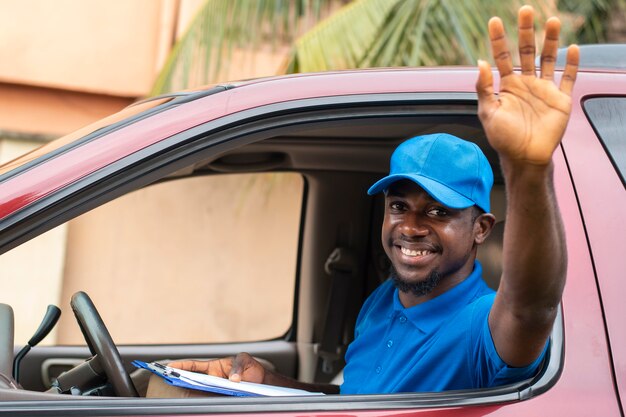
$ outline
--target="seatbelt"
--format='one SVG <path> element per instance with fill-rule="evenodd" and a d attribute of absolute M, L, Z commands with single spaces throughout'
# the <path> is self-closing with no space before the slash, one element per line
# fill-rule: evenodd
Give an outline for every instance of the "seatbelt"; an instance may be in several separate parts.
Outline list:
<path fill-rule="evenodd" d="M 339 370 L 336 363 L 342 359 L 344 352 L 343 333 L 347 301 L 352 277 L 356 270 L 357 263 L 355 254 L 350 248 L 338 247 L 332 251 L 325 264 L 325 272 L 331 277 L 331 284 L 327 303 L 322 340 L 318 348 L 318 365 L 316 373 L 316 381 L 324 382 L 331 379 Z"/>

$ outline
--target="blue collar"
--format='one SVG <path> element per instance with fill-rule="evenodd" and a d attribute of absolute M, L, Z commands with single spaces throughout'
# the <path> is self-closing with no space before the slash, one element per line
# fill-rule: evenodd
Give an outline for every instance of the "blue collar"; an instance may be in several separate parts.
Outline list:
<path fill-rule="evenodd" d="M 444 293 L 431 300 L 412 307 L 406 308 L 402 305 L 399 299 L 398 289 L 395 289 L 393 299 L 393 308 L 396 314 L 402 313 L 423 333 L 430 333 L 438 328 L 442 322 L 446 321 L 462 307 L 468 304 L 475 299 L 479 291 L 486 285 L 482 279 L 482 268 L 479 262 L 475 260 L 473 272 L 464 280 Z"/>

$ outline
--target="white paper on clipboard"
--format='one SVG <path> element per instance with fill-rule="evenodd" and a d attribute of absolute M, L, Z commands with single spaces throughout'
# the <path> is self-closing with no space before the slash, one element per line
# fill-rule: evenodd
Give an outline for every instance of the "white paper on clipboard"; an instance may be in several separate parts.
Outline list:
<path fill-rule="evenodd" d="M 322 393 L 255 383 L 245 382 L 234 382 L 223 378 L 192 372 L 182 370 L 174 368 L 154 362 L 148 363 L 136 360 L 132 362 L 134 366 L 148 370 L 161 377 L 168 383 L 174 386 L 226 395 L 237 396 L 300 396 L 325 395 Z"/>

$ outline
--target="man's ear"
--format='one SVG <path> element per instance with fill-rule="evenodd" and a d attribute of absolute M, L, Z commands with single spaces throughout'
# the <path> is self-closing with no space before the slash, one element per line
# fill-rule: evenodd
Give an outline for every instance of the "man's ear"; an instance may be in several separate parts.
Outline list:
<path fill-rule="evenodd" d="M 475 244 L 479 245 L 483 243 L 492 231 L 494 225 L 496 220 L 494 215 L 490 213 L 482 213 L 477 216 L 474 222 L 474 240 Z"/>

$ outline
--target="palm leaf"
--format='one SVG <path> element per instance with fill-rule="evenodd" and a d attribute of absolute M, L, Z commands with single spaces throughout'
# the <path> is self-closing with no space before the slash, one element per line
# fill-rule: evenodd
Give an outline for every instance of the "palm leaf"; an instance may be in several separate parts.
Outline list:
<path fill-rule="evenodd" d="M 376 0 L 372 1 L 354 1 L 317 25 L 314 30 L 309 31 L 297 41 L 287 65 L 285 72 L 306 72 L 342 68 L 356 67 L 364 52 L 363 48 L 373 41 L 389 10 L 399 0 Z M 326 52 L 319 54 L 320 49 Z"/>
<path fill-rule="evenodd" d="M 330 0 L 206 0 L 193 19 L 183 35 L 173 48 L 151 91 L 152 96 L 170 91 L 190 88 L 216 81 L 223 74 L 228 72 L 228 66 L 234 47 L 252 51 L 261 43 L 275 43 L 277 39 L 290 41 L 297 35 L 300 28 L 300 22 L 303 18 L 312 16 L 314 20 L 318 20 L 323 7 L 331 4 Z"/>
<path fill-rule="evenodd" d="M 504 2 L 497 0 L 357 0 L 333 15 L 296 41 L 285 68 L 286 72 L 314 71 L 363 67 L 474 64 L 478 58 L 487 58 L 489 54 L 486 24 L 489 18 L 494 15 L 500 16 L 508 27 L 516 27 L 517 9 L 529 1 L 515 0 Z M 543 1 L 530 1 L 535 8 L 539 18 L 544 19 L 551 10 Z M 515 42 L 515 30 L 510 35 Z"/>
<path fill-rule="evenodd" d="M 369 46 L 375 41 L 378 34 L 384 27 L 391 28 L 385 23 L 390 11 L 403 0 L 357 0 L 347 5 L 320 23 L 297 40 L 284 67 L 284 72 L 290 73 L 297 72 L 305 72 L 358 67 Z"/>

